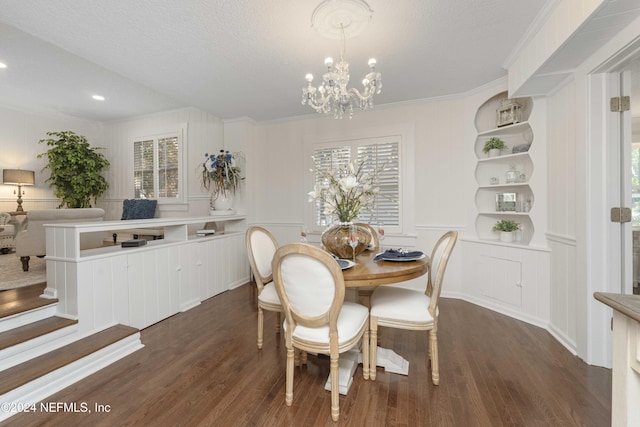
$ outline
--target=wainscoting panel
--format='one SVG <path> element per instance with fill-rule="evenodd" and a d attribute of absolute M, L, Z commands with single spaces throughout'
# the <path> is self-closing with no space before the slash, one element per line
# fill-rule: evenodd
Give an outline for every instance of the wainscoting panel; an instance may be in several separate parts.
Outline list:
<path fill-rule="evenodd" d="M 549 322 L 549 315 L 550 252 L 539 248 L 519 247 L 469 239 L 464 239 L 459 243 L 463 265 L 461 298 L 482 306 L 547 329 Z"/>

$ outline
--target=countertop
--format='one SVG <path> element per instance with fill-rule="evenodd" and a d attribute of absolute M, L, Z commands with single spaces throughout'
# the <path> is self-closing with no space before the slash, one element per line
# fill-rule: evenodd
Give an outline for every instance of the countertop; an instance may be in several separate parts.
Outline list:
<path fill-rule="evenodd" d="M 594 292 L 594 298 L 608 306 L 616 310 L 634 320 L 640 322 L 640 295 L 632 295 L 598 292 Z"/>

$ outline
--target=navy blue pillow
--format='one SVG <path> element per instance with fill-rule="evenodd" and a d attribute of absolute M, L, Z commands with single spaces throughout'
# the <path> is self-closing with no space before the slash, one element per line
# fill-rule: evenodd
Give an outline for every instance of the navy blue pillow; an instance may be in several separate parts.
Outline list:
<path fill-rule="evenodd" d="M 143 199 L 125 199 L 123 202 L 123 212 L 121 220 L 144 219 L 154 218 L 157 204 L 157 200 Z"/>

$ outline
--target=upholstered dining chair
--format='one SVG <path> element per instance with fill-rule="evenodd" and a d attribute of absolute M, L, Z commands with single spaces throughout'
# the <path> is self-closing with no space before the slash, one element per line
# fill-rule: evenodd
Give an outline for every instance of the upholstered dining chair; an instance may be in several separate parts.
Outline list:
<path fill-rule="evenodd" d="M 368 230 L 371 235 L 371 242 L 369 246 L 369 250 L 378 252 L 380 249 L 380 242 L 377 230 L 374 229 L 370 224 L 366 223 L 356 223 L 356 225 L 360 226 Z M 369 307 L 370 303 L 370 298 L 375 288 L 375 287 L 370 286 L 368 287 L 358 287 L 357 291 L 358 297 L 358 301 L 365 306 Z"/>
<path fill-rule="evenodd" d="M 262 227 L 258 226 L 252 226 L 247 229 L 245 236 L 245 242 L 250 265 L 257 288 L 258 297 L 258 334 L 257 343 L 258 349 L 262 349 L 263 341 L 264 317 L 264 310 L 276 312 L 276 333 L 279 333 L 282 322 L 280 314 L 283 310 L 281 303 L 272 280 L 272 262 L 274 254 L 278 248 L 278 244 L 275 238 L 269 231 Z"/>
<path fill-rule="evenodd" d="M 371 296 L 370 317 L 370 337 L 371 341 L 370 376 L 372 380 L 376 380 L 377 350 L 377 330 L 379 326 L 409 330 L 428 331 L 428 356 L 431 362 L 432 380 L 434 385 L 439 385 L 439 368 L 437 335 L 438 319 L 438 304 L 447 263 L 457 240 L 457 232 L 449 231 L 440 237 L 432 250 L 426 288 L 425 293 L 409 289 L 386 286 L 378 286 Z"/>
<path fill-rule="evenodd" d="M 291 407 L 293 399 L 294 349 L 307 352 L 330 355 L 331 409 L 331 415 L 334 421 L 339 420 L 339 354 L 348 351 L 362 340 L 363 362 L 363 377 L 368 380 L 369 365 L 368 360 L 368 309 L 360 304 L 344 301 L 345 287 L 342 272 L 338 264 L 330 254 L 319 248 L 304 243 L 296 243 L 283 246 L 277 250 L 273 262 L 273 279 L 284 310 L 285 318 L 284 330 L 287 353 L 286 369 L 285 404 Z"/>
<path fill-rule="evenodd" d="M 364 223 L 358 223 L 354 224 L 363 227 L 367 229 L 371 235 L 372 239 L 371 238 L 370 249 L 372 250 L 376 250 L 376 251 L 380 249 L 380 243 L 378 233 L 370 224 Z"/>

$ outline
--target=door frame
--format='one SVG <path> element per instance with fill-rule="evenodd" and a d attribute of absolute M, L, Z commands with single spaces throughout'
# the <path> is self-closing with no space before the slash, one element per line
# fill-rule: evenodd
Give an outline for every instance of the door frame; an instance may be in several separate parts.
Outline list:
<path fill-rule="evenodd" d="M 631 137 L 631 111 L 622 114 L 610 111 L 609 99 L 621 95 L 621 74 L 633 58 L 640 56 L 640 38 L 636 38 L 632 43 L 605 59 L 586 75 L 586 88 L 584 116 L 587 122 L 584 153 L 576 153 L 584 159 L 585 169 L 579 176 L 585 177 L 584 190 L 585 212 L 584 259 L 586 264 L 583 277 L 586 288 L 584 304 L 580 303 L 584 316 L 578 311 L 578 318 L 586 319 L 587 325 L 578 333 L 578 353 L 586 356 L 587 363 L 611 368 L 612 352 L 611 309 L 593 299 L 593 292 L 621 293 L 622 280 L 632 274 L 631 261 L 631 239 L 624 239 L 625 234 L 631 235 L 631 224 L 611 223 L 610 208 L 614 206 L 630 206 L 631 194 L 623 197 L 627 188 L 622 184 L 621 173 L 630 174 L 622 165 L 625 153 L 621 151 L 621 137 Z M 630 84 L 630 79 L 622 78 L 623 85 Z"/>

